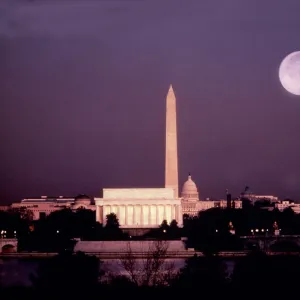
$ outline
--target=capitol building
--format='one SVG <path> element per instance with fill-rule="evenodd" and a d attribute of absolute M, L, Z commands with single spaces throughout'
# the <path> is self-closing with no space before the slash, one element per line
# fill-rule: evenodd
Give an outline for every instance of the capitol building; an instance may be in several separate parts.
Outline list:
<path fill-rule="evenodd" d="M 192 217 L 197 215 L 201 211 L 216 207 L 225 208 L 229 206 L 236 209 L 243 207 L 241 201 L 235 200 L 231 206 L 231 200 L 219 200 L 215 201 L 208 199 L 200 201 L 198 189 L 190 174 L 187 179 L 182 188 L 181 195 L 179 195 L 178 172 L 177 135 L 177 124 L 176 99 L 172 84 L 168 91 L 166 99 L 166 117 L 165 140 L 165 183 L 163 187 L 145 188 L 103 188 L 103 198 L 94 197 L 94 200 L 85 195 L 80 195 L 76 197 L 50 197 L 44 196 L 36 198 L 29 198 L 5 207 L 0 207 L 0 211 L 11 208 L 25 208 L 32 211 L 34 219 L 45 217 L 52 212 L 66 208 L 74 210 L 81 208 L 93 210 L 96 212 L 96 220 L 105 226 L 107 214 L 114 213 L 117 215 L 121 228 L 128 229 L 144 229 L 157 227 L 165 220 L 169 223 L 175 219 L 179 227 L 183 225 L 183 216 L 187 215 Z"/>

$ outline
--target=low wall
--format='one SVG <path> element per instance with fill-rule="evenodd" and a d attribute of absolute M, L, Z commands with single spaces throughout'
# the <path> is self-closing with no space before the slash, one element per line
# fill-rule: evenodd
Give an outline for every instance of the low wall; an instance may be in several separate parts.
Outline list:
<path fill-rule="evenodd" d="M 129 248 L 132 252 L 139 253 L 144 253 L 150 250 L 155 248 L 157 241 L 78 241 L 74 249 L 75 252 L 79 251 L 87 253 L 119 253 L 126 252 Z M 162 241 L 167 248 L 167 252 L 177 252 L 186 251 L 184 242 L 180 241 Z"/>

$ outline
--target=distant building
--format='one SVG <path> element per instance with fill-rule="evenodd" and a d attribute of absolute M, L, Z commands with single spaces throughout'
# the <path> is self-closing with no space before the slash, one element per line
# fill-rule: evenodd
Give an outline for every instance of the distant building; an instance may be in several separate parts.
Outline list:
<path fill-rule="evenodd" d="M 0 206 L 0 211 L 5 211 L 9 210 L 10 206 Z"/>
<path fill-rule="evenodd" d="M 66 197 L 62 196 L 56 197 L 42 196 L 39 198 L 28 198 L 24 199 L 17 203 L 13 203 L 9 208 L 25 208 L 33 212 L 33 219 L 36 220 L 43 218 L 55 211 L 60 210 L 67 208 L 74 209 L 82 208 L 94 210 L 96 209 L 94 205 L 91 204 L 91 199 L 86 195 L 81 194 L 76 197 Z"/>
<path fill-rule="evenodd" d="M 180 227 L 182 224 L 182 219 L 181 200 L 175 197 L 173 188 L 126 188 L 122 189 L 103 189 L 103 198 L 95 198 L 96 206 L 97 206 L 96 215 L 97 221 L 103 224 L 106 224 L 106 214 L 115 213 L 119 220 L 120 227 L 123 229 L 133 229 L 137 228 L 144 229 L 157 227 L 165 220 L 169 223 L 175 219 Z"/>
<path fill-rule="evenodd" d="M 183 184 L 181 196 L 182 198 L 181 202 L 182 206 L 182 211 L 184 215 L 195 216 L 197 216 L 199 211 L 202 210 L 202 206 L 199 200 L 199 195 L 197 187 L 195 183 L 192 179 L 190 173 L 187 180 L 184 184 Z M 205 201 L 206 207 L 205 209 L 208 209 L 214 207 L 214 202 L 212 201 Z"/>
<path fill-rule="evenodd" d="M 228 208 L 228 201 L 223 199 L 219 200 L 216 200 L 215 203 L 215 207 L 224 208 L 222 209 L 227 208 Z M 239 199 L 235 199 L 231 201 L 231 207 L 229 208 L 236 209 L 241 209 L 242 207 L 242 201 Z"/>
<path fill-rule="evenodd" d="M 228 208 L 228 200 L 213 200 L 208 198 L 205 200 L 199 200 L 199 196 L 198 189 L 190 174 L 189 175 L 187 181 L 183 185 L 181 196 L 182 210 L 183 214 L 191 216 L 197 216 L 199 212 L 209 209 L 218 207 L 221 208 Z M 238 209 L 242 208 L 242 200 L 231 200 L 231 208 Z"/>
<path fill-rule="evenodd" d="M 252 193 L 249 189 L 249 187 L 246 187 L 244 191 L 244 192 L 241 193 L 240 198 L 243 198 L 248 199 L 253 203 L 255 203 L 257 201 L 270 201 L 271 203 L 275 203 L 279 201 L 279 198 L 275 196 L 271 195 L 259 195 Z"/>
<path fill-rule="evenodd" d="M 280 211 L 282 211 L 286 209 L 287 208 L 291 208 L 295 213 L 299 214 L 300 212 L 300 204 L 290 200 L 283 200 L 285 201 L 281 201 L 275 204 L 275 208 L 276 208 Z"/>

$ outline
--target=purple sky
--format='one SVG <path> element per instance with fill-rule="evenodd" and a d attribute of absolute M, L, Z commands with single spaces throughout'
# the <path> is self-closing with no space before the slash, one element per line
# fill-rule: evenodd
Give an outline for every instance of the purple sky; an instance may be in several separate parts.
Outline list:
<path fill-rule="evenodd" d="M 287 54 L 300 49 L 300 0 L 259 0 L 121 1 L 0 0 L 0 93 L 1 105 L 0 204 L 9 203 L 25 197 L 45 195 L 75 195 L 79 193 L 100 196 L 102 187 L 159 187 L 164 185 L 164 156 L 165 96 L 171 82 L 177 95 L 180 186 L 190 171 L 198 186 L 201 199 L 208 197 L 223 197 L 227 188 L 235 195 L 239 194 L 247 184 L 254 193 L 276 195 L 300 200 L 300 97 L 293 97 L 283 90 L 278 79 L 278 68 L 281 61 Z"/>

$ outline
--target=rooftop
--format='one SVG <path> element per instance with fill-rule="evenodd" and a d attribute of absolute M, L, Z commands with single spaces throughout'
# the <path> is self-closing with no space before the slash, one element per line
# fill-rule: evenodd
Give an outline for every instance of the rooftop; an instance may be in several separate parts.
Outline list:
<path fill-rule="evenodd" d="M 117 189 L 103 189 L 103 198 L 114 199 L 174 199 L 174 190 L 171 188 L 123 188 L 119 189 L 115 188 Z"/>

